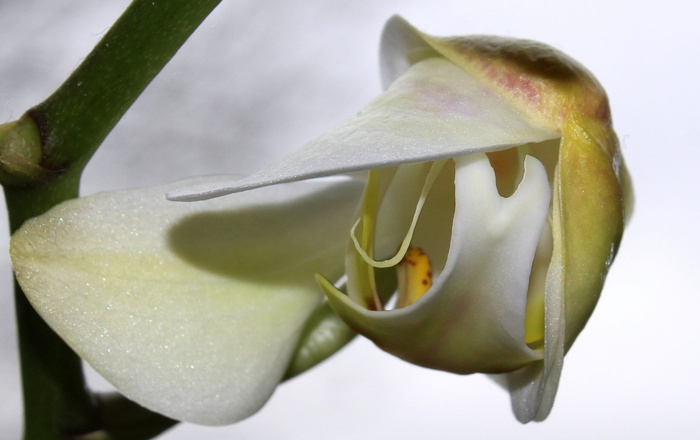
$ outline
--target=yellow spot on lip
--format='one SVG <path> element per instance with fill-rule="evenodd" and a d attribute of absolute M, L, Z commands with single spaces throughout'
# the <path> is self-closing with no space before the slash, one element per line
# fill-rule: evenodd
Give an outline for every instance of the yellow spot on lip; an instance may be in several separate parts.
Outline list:
<path fill-rule="evenodd" d="M 398 296 L 396 308 L 402 308 L 410 305 L 416 302 L 429 290 L 432 285 L 432 276 L 431 265 L 428 256 L 419 248 L 410 247 L 407 251 L 404 257 L 396 267 L 398 278 Z"/>

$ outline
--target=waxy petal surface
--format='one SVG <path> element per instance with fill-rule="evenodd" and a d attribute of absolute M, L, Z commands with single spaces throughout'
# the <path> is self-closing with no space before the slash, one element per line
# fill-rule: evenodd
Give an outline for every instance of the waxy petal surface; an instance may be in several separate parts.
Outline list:
<path fill-rule="evenodd" d="M 551 410 L 563 363 L 563 357 L 585 325 L 597 302 L 605 277 L 619 245 L 624 224 L 624 216 L 629 213 L 632 200 L 631 187 L 612 126 L 607 96 L 595 77 L 580 64 L 560 51 L 538 42 L 489 36 L 435 37 L 420 32 L 399 16 L 393 16 L 387 24 L 382 38 L 381 63 L 384 84 L 389 84 L 421 60 L 437 56 L 445 57 L 472 75 L 530 118 L 535 124 L 561 133 L 562 137 L 553 184 L 552 228 L 553 252 L 546 280 L 545 299 L 545 355 L 543 361 L 534 363 L 506 376 L 514 411 L 519 421 L 543 420 Z"/>
<path fill-rule="evenodd" d="M 595 77 L 582 65 L 562 52 L 548 45 L 533 40 L 507 38 L 489 35 L 478 35 L 451 37 L 436 37 L 421 32 L 399 16 L 394 16 L 387 23 L 383 32 L 381 48 L 381 65 L 384 84 L 389 84 L 413 65 L 428 57 L 441 56 L 451 61 L 530 118 L 538 126 L 560 131 L 569 114 L 578 113 L 595 118 L 609 125 L 611 121 L 607 96 Z"/>
<path fill-rule="evenodd" d="M 296 151 L 282 161 L 248 177 L 237 181 L 187 187 L 170 192 L 169 197 L 176 200 L 199 200 L 273 184 L 355 171 L 389 167 L 406 163 L 423 162 L 500 149 L 520 144 L 558 138 L 559 134 L 533 125 L 512 106 L 487 87 L 444 58 L 430 58 L 413 66 L 381 95 L 353 118 Z"/>
<path fill-rule="evenodd" d="M 345 245 L 357 199 L 361 196 L 363 182 L 339 178 L 343 182 L 301 182 L 194 204 L 172 203 L 163 196 L 174 185 L 106 193 L 70 201 L 25 224 L 11 239 L 12 260 L 20 283 L 34 307 L 49 324 L 84 359 L 128 397 L 149 408 L 177 419 L 208 425 L 235 423 L 260 409 L 283 375 L 304 322 L 321 298 L 312 275 L 321 269 L 336 277 L 342 276 Z M 221 179 L 199 179 L 196 183 L 213 183 Z"/>
<path fill-rule="evenodd" d="M 389 311 L 370 311 L 356 304 L 348 297 L 321 283 L 332 307 L 350 326 L 385 350 L 418 365 L 460 373 L 511 371 L 542 358 L 542 354 L 529 348 L 524 342 L 524 319 L 529 277 L 535 252 L 550 205 L 550 190 L 545 169 L 535 158 L 526 158 L 526 172 L 516 193 L 508 198 L 501 197 L 497 191 L 494 173 L 485 154 L 476 154 L 456 159 L 455 191 L 456 203 L 449 254 L 444 269 L 431 289 L 413 305 Z"/>

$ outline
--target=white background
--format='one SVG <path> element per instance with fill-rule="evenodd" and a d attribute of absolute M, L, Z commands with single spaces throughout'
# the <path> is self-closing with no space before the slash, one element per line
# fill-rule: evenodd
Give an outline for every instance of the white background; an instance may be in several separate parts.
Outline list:
<path fill-rule="evenodd" d="M 437 35 L 484 33 L 538 39 L 568 52 L 595 73 L 609 93 L 615 124 L 636 188 L 636 209 L 596 312 L 567 358 L 555 408 L 545 423 L 521 425 L 511 416 L 507 394 L 482 376 L 463 377 L 414 367 L 392 358 L 361 338 L 314 371 L 281 386 L 266 407 L 254 417 L 231 427 L 211 428 L 182 425 L 164 435 L 163 439 L 427 439 L 617 439 L 698 438 L 700 339 L 700 284 L 697 254 L 700 249 L 698 194 L 700 149 L 697 144 L 700 40 L 699 9 L 690 1 L 586 1 L 308 0 L 225 1 L 207 20 L 121 122 L 92 161 L 84 177 L 83 193 L 160 183 L 200 174 L 247 173 L 277 158 L 353 114 L 378 93 L 377 44 L 383 21 L 399 12 L 421 29 Z M 0 123 L 16 118 L 55 89 L 98 40 L 129 1 L 123 0 L 3 0 L 0 4 Z M 0 438 L 20 438 L 20 398 L 8 257 L 1 253 L 0 320 Z"/>

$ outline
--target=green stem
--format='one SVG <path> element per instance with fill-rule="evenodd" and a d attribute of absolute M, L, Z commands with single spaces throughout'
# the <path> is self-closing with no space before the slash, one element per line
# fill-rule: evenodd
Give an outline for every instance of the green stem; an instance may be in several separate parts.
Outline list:
<path fill-rule="evenodd" d="M 80 358 L 47 326 L 30 305 L 19 286 L 15 282 L 15 301 L 22 383 L 24 393 L 25 439 L 58 439 L 69 433 L 77 433 L 92 430 L 97 419 L 96 407 L 85 387 Z M 5 187 L 5 196 L 10 216 L 10 226 L 14 232 L 25 220 L 44 211 L 62 200 L 77 195 L 77 177 L 63 176 L 50 185 L 30 188 L 12 187 Z"/>
<path fill-rule="evenodd" d="M 101 416 L 99 421 L 101 428 L 84 435 L 76 436 L 70 440 L 145 440 L 153 438 L 175 425 L 176 421 L 150 411 L 116 393 L 95 396 Z"/>
<path fill-rule="evenodd" d="M 11 227 L 13 232 L 28 219 L 43 213 L 60 202 L 77 196 L 82 170 L 103 140 L 144 89 L 172 57 L 195 29 L 221 0 L 135 0 L 73 74 L 46 100 L 26 113 L 36 127 L 28 127 L 25 119 L 18 125 L 0 130 L 0 181 L 4 186 Z M 125 438 L 123 432 L 111 432 L 130 424 L 116 413 L 126 408 L 148 426 L 139 428 L 140 438 L 148 438 L 172 426 L 175 422 L 129 403 L 123 398 L 111 399 L 110 404 L 98 403 L 85 386 L 80 358 L 46 325 L 29 304 L 20 288 L 16 285 L 16 307 L 25 415 L 25 440 L 52 440 L 74 438 L 89 438 L 91 432 L 98 433 L 99 438 Z M 115 424 L 105 423 L 109 420 L 121 420 Z"/>
<path fill-rule="evenodd" d="M 82 167 L 122 116 L 146 87 L 178 50 L 191 34 L 221 0 L 135 0 L 84 61 L 59 89 L 45 101 L 27 112 L 38 125 L 44 143 L 45 167 L 52 170 L 62 170 L 69 166 Z"/>
<path fill-rule="evenodd" d="M 331 308 L 325 300 L 314 312 L 307 322 L 303 330 L 291 361 L 285 374 L 283 380 L 288 380 L 306 371 L 320 363 L 341 349 L 357 335 Z M 394 268 L 388 269 L 375 269 L 375 279 L 378 296 L 382 304 L 386 304 L 397 289 L 397 274 Z M 345 285 L 341 289 L 345 294 Z"/>

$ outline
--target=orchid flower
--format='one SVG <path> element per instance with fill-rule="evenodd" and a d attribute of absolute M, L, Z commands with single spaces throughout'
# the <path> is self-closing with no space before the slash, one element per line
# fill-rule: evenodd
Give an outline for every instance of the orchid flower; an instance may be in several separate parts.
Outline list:
<path fill-rule="evenodd" d="M 12 258 L 18 280 L 35 308 L 60 336 L 125 395 L 148 407 L 178 419 L 207 424 L 233 423 L 253 413 L 268 399 L 289 363 L 305 322 L 323 297 L 347 325 L 388 352 L 417 365 L 463 374 L 479 372 L 492 374 L 511 391 L 513 409 L 519 421 L 543 420 L 552 408 L 564 357 L 592 312 L 623 233 L 623 197 L 631 196 L 604 92 L 589 72 L 565 55 L 539 43 L 490 37 L 437 38 L 421 33 L 397 16 L 388 22 L 382 40 L 382 70 L 386 91 L 350 120 L 267 169 L 242 179 L 203 179 L 161 187 L 101 194 L 68 202 L 25 225 L 12 239 Z M 394 269 L 399 276 L 395 301 L 377 285 L 377 275 Z M 312 180 L 344 173 L 354 177 Z M 347 294 L 335 287 L 345 279 Z"/>

